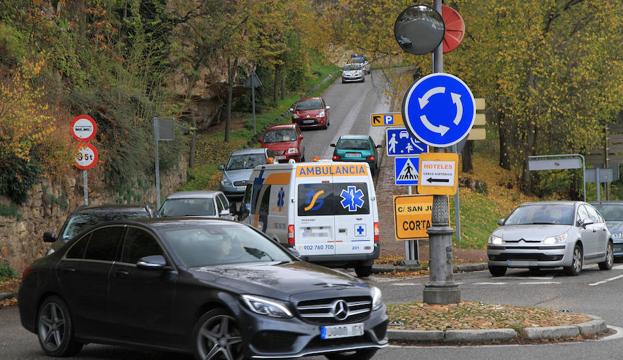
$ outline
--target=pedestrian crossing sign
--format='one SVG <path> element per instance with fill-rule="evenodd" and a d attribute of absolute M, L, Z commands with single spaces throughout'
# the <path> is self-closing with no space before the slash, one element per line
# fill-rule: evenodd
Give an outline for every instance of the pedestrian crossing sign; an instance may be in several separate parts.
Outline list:
<path fill-rule="evenodd" d="M 418 155 L 413 157 L 395 157 L 395 185 L 410 186 L 414 186 L 418 185 L 419 161 Z"/>

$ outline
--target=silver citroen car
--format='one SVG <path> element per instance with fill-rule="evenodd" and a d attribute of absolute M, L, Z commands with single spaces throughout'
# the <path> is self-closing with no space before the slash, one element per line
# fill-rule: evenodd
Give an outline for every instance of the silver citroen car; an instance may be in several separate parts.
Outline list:
<path fill-rule="evenodd" d="M 527 268 L 532 269 L 561 267 L 570 275 L 578 275 L 586 264 L 597 263 L 602 271 L 611 269 L 614 261 L 613 254 L 613 240 L 603 218 L 593 206 L 584 202 L 562 201 L 538 202 L 522 204 L 505 219 L 500 219 L 499 226 L 489 238 L 487 247 L 489 272 L 494 276 L 503 276 L 509 268 Z"/>

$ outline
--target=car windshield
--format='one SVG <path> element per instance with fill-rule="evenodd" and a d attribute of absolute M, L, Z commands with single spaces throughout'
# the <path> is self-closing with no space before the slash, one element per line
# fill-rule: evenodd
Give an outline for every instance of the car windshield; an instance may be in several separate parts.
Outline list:
<path fill-rule="evenodd" d="M 71 216 L 66 227 L 61 235 L 61 240 L 68 240 L 90 227 L 103 222 L 130 219 L 135 219 L 149 217 L 147 210 L 129 211 L 115 213 L 111 208 L 110 212 L 94 213 L 79 213 Z"/>
<path fill-rule="evenodd" d="M 574 205 L 542 204 L 544 205 L 528 205 L 517 208 L 508 218 L 503 225 L 572 225 L 574 217 Z"/>
<path fill-rule="evenodd" d="M 296 110 L 304 110 L 302 111 L 309 110 L 314 110 L 321 109 L 323 108 L 321 99 L 310 99 L 308 100 L 302 101 L 296 104 Z"/>
<path fill-rule="evenodd" d="M 619 221 L 623 222 L 623 204 L 618 205 L 616 204 L 598 204 L 600 205 L 594 205 L 595 209 L 596 208 L 606 221 Z"/>
<path fill-rule="evenodd" d="M 355 57 L 351 58 L 351 63 L 356 63 L 361 64 L 365 62 L 365 59 L 362 57 Z"/>
<path fill-rule="evenodd" d="M 296 141 L 296 131 L 293 129 L 280 129 L 278 130 L 273 130 L 269 131 L 264 134 L 264 143 L 290 142 Z"/>
<path fill-rule="evenodd" d="M 216 216 L 216 211 L 213 198 L 185 198 L 181 199 L 167 199 L 162 206 L 160 211 L 160 215 L 165 217 L 184 216 Z"/>
<path fill-rule="evenodd" d="M 361 69 L 360 65 L 350 64 L 343 66 L 343 70 L 346 71 L 359 70 Z"/>
<path fill-rule="evenodd" d="M 340 139 L 335 147 L 339 149 L 352 150 L 370 150 L 370 145 L 368 141 L 364 139 Z"/>
<path fill-rule="evenodd" d="M 264 154 L 246 154 L 244 155 L 232 155 L 230 158 L 226 167 L 226 170 L 231 170 L 252 169 L 259 165 L 266 164 L 266 159 Z"/>
<path fill-rule="evenodd" d="M 246 226 L 234 224 L 228 225 L 221 224 L 215 225 L 185 225 L 181 227 L 163 230 L 164 237 L 175 253 L 187 267 L 192 268 L 242 263 L 273 262 L 288 262 L 293 259 L 273 242 Z"/>

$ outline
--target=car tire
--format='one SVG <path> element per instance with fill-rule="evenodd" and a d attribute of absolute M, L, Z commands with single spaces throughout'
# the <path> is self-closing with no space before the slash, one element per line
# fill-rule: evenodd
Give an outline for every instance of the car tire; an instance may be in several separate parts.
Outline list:
<path fill-rule="evenodd" d="M 580 274 L 582 270 L 583 264 L 583 252 L 582 247 L 577 243 L 574 248 L 572 262 L 570 266 L 564 268 L 565 274 L 572 276 L 576 276 Z"/>
<path fill-rule="evenodd" d="M 365 350 L 360 350 L 348 352 L 336 353 L 326 354 L 325 357 L 329 360 L 368 360 L 373 358 L 377 351 L 377 349 L 363 349 Z"/>
<path fill-rule="evenodd" d="M 611 270 L 613 266 L 614 261 L 613 248 L 613 243 L 610 241 L 608 241 L 606 259 L 604 262 L 600 262 L 598 265 L 600 270 Z"/>
<path fill-rule="evenodd" d="M 57 357 L 67 357 L 76 355 L 81 351 L 83 344 L 74 340 L 74 335 L 73 322 L 71 318 L 69 310 L 65 302 L 59 296 L 50 296 L 43 301 L 38 309 L 37 318 L 37 336 L 42 349 L 48 356 Z"/>
<path fill-rule="evenodd" d="M 372 265 L 359 265 L 355 266 L 355 272 L 358 278 L 365 278 L 369 277 L 372 273 Z"/>
<path fill-rule="evenodd" d="M 220 307 L 207 312 L 198 319 L 193 330 L 193 335 L 194 353 L 196 360 L 203 360 L 212 357 L 211 353 L 216 354 L 220 353 L 223 358 L 236 359 L 245 359 L 244 354 L 244 344 L 235 318 L 229 313 Z"/>
<path fill-rule="evenodd" d="M 342 84 L 345 84 L 346 83 L 345 80 L 342 79 Z"/>
<path fill-rule="evenodd" d="M 490 266 L 492 265 L 488 266 L 488 267 L 490 274 L 494 277 L 499 277 L 504 276 L 507 270 L 507 267 L 501 266 Z"/>
<path fill-rule="evenodd" d="M 365 83 L 365 77 L 362 77 L 362 78 L 361 82 L 364 83 Z"/>

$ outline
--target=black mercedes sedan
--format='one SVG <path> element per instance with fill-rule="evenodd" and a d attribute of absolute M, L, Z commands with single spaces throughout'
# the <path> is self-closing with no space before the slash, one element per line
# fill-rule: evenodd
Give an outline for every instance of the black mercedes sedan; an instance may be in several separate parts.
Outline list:
<path fill-rule="evenodd" d="M 24 327 L 37 335 L 43 351 L 50 356 L 68 356 L 77 354 L 86 343 L 115 344 L 189 353 L 200 359 L 268 359 L 291 358 L 323 354 L 329 359 L 368 359 L 388 344 L 386 334 L 388 319 L 380 290 L 350 276 L 299 260 L 285 248 L 249 226 L 224 220 L 191 218 L 175 219 L 168 218 L 110 222 L 98 225 L 78 235 L 56 252 L 36 261 L 24 271 L 19 297 L 20 318 Z"/>

